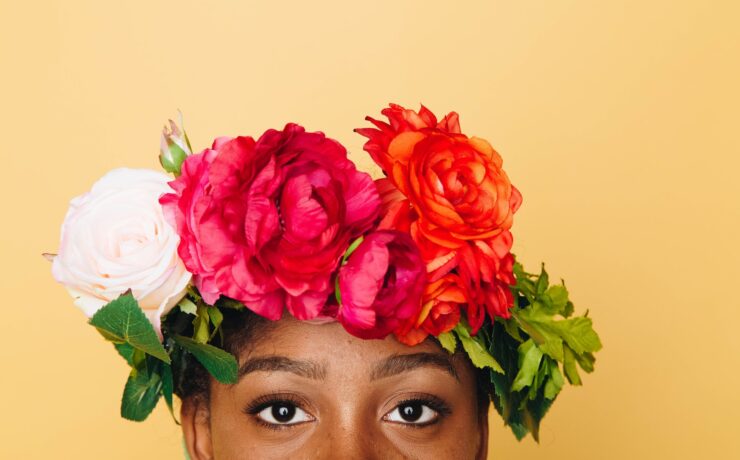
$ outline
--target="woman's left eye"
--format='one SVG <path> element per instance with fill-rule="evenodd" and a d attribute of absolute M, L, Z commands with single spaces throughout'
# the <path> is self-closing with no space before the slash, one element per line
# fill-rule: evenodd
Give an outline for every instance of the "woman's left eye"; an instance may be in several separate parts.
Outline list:
<path fill-rule="evenodd" d="M 309 414 L 292 403 L 286 402 L 278 402 L 265 407 L 256 414 L 263 422 L 273 425 L 293 425 L 314 420 Z"/>
<path fill-rule="evenodd" d="M 384 419 L 391 422 L 415 425 L 425 425 L 433 423 L 440 417 L 440 413 L 434 409 L 420 401 L 411 401 L 400 404 L 392 411 L 387 414 Z"/>

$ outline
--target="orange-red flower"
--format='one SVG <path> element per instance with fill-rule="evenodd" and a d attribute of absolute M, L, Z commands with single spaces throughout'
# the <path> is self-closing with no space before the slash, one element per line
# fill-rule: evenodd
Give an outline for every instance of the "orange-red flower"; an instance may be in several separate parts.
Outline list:
<path fill-rule="evenodd" d="M 422 300 L 422 309 L 418 317 L 396 332 L 398 340 L 408 345 L 416 345 L 425 339 L 429 334 L 436 336 L 453 329 L 460 319 L 460 308 L 465 305 L 467 297 L 462 283 L 458 275 L 448 274 L 438 280 L 427 284 L 425 288 Z"/>
<path fill-rule="evenodd" d="M 376 181 L 383 203 L 381 227 L 408 230 L 419 247 L 427 268 L 428 280 L 432 285 L 451 273 L 460 278 L 455 284 L 462 284 L 466 314 L 474 332 L 480 327 L 486 315 L 507 317 L 513 300 L 509 287 L 513 283 L 510 229 L 514 214 L 521 204 L 521 195 L 502 168 L 502 159 L 486 140 L 462 134 L 457 113 L 451 112 L 440 121 L 423 105 L 418 112 L 392 104 L 381 112 L 388 118 L 388 122 L 366 117 L 375 127 L 355 130 L 368 138 L 364 148 L 385 172 L 387 178 Z M 430 327 L 429 333 L 437 336 L 440 328 Z"/>
<path fill-rule="evenodd" d="M 419 230 L 431 241 L 443 247 L 457 249 L 466 241 L 488 239 L 511 227 L 514 213 L 521 203 L 521 196 L 502 168 L 502 159 L 486 140 L 474 137 L 468 137 L 461 133 L 457 113 L 451 112 L 439 123 L 433 114 L 423 106 L 418 113 L 394 104 L 381 112 L 389 118 L 389 124 L 367 117 L 377 128 L 357 128 L 357 132 L 369 138 L 364 147 L 384 171 L 390 180 L 407 198 L 419 217 Z"/>

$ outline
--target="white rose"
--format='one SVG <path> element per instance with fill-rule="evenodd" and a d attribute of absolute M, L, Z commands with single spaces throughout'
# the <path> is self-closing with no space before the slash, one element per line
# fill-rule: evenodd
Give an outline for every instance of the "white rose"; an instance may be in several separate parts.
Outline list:
<path fill-rule="evenodd" d="M 179 237 L 173 228 L 166 222 L 159 200 L 160 195 L 172 191 L 167 183 L 170 179 L 166 174 L 151 170 L 122 168 L 111 171 L 96 182 L 89 192 L 72 200 L 61 230 L 61 241 L 58 253 L 53 259 L 52 274 L 57 281 L 63 284 L 75 300 L 75 304 L 89 317 L 106 304 L 130 289 L 158 333 L 160 329 L 160 318 L 182 299 L 191 277 L 177 253 Z"/>

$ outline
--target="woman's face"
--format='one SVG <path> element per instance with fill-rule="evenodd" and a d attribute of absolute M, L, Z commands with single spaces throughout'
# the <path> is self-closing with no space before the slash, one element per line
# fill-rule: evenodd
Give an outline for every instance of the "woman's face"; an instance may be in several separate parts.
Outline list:
<path fill-rule="evenodd" d="M 354 458 L 484 459 L 487 451 L 487 416 L 478 413 L 474 372 L 468 361 L 459 356 L 451 356 L 430 340 L 414 347 L 404 346 L 391 337 L 384 340 L 362 340 L 349 335 L 338 323 L 314 325 L 286 317 L 271 324 L 239 355 L 240 379 L 236 385 L 223 385 L 211 379 L 210 402 L 185 401 L 182 412 L 182 424 L 188 450 L 193 460 L 217 459 Z"/>

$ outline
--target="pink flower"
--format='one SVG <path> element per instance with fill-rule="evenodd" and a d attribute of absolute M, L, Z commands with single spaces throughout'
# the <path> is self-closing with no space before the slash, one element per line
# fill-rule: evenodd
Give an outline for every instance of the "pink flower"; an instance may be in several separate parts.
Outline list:
<path fill-rule="evenodd" d="M 191 277 L 177 253 L 179 239 L 174 227 L 168 224 L 158 201 L 160 195 L 168 191 L 168 176 L 161 172 L 143 169 L 118 168 L 109 172 L 97 181 L 90 191 L 72 200 L 63 223 L 58 254 L 53 260 L 52 271 L 54 278 L 65 286 L 75 299 L 75 303 L 89 318 L 104 306 L 129 290 L 156 330 L 160 334 L 161 317 L 167 314 L 184 296 Z"/>
<path fill-rule="evenodd" d="M 213 304 L 221 294 L 240 301 L 258 314 L 274 320 L 280 319 L 285 306 L 297 319 L 311 319 L 319 315 L 333 289 L 332 275 L 350 241 L 370 229 L 377 219 L 380 205 L 377 189 L 368 174 L 357 171 L 342 145 L 319 132 L 307 133 L 301 126 L 290 123 L 282 131 L 268 130 L 255 142 L 251 137 L 223 138 L 215 140 L 212 148 L 187 158 L 183 164 L 182 175 L 170 184 L 175 192 L 162 197 L 161 203 L 176 224 L 181 238 L 179 253 L 189 270 L 195 274 L 195 282 L 206 302 Z"/>
<path fill-rule="evenodd" d="M 393 230 L 380 230 L 366 236 L 339 271 L 338 278 L 338 285 L 341 301 L 337 317 L 348 332 L 363 339 L 376 338 L 383 338 L 419 314 L 425 279 L 425 268 L 418 249 L 416 245 L 407 233 Z"/>

